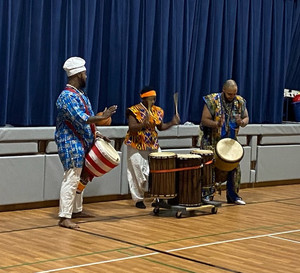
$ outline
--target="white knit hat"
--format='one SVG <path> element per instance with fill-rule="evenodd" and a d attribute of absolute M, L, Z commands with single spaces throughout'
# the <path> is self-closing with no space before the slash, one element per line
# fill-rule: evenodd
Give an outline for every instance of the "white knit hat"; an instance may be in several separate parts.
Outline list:
<path fill-rule="evenodd" d="M 70 58 L 66 60 L 63 66 L 63 68 L 66 72 L 68 77 L 72 76 L 83 71 L 86 71 L 85 62 L 85 60 L 79 57 L 70 57 Z"/>

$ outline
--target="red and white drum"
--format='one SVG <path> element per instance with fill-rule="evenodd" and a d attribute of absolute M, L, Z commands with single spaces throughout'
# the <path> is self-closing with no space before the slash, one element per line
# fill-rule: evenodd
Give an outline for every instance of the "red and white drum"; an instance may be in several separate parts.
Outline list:
<path fill-rule="evenodd" d="M 114 168 L 119 165 L 120 161 L 120 157 L 119 155 L 112 145 L 106 141 L 100 138 L 98 138 L 92 148 L 86 156 L 85 159 L 85 170 L 91 175 L 95 177 L 99 177 L 107 173 Z"/>
<path fill-rule="evenodd" d="M 80 180 L 77 187 L 76 193 L 80 194 L 84 189 L 90 180 L 91 181 L 95 177 L 99 177 L 107 173 L 114 168 L 119 165 L 120 159 L 119 155 L 112 145 L 101 138 L 97 138 L 94 144 L 89 153 L 85 155 L 85 163 L 82 171 Z"/>

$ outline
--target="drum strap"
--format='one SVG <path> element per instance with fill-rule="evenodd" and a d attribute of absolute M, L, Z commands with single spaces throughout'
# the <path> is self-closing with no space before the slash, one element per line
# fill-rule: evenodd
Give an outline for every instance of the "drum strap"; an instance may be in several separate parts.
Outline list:
<path fill-rule="evenodd" d="M 75 135 L 80 141 L 83 147 L 83 149 L 85 149 L 85 145 L 82 137 L 80 136 L 82 135 L 79 135 L 74 127 L 71 123 L 72 122 L 70 122 L 66 120 L 65 123 L 73 132 Z M 89 174 L 89 181 L 92 181 L 93 177 L 94 179 L 94 174 L 91 173 L 88 168 L 87 169 L 84 163 L 83 170 L 84 170 L 88 172 Z M 81 189 L 76 189 L 79 190 L 78 194 L 79 192 L 80 194 L 80 190 Z M 88 154 L 89 153 L 85 154 L 88 155 Z"/>
<path fill-rule="evenodd" d="M 67 90 L 79 96 L 79 97 L 83 104 L 85 108 L 85 113 L 90 116 L 90 111 L 89 111 L 85 101 L 84 100 L 78 92 L 72 88 L 68 86 L 64 88 Z M 84 147 L 85 147 L 83 139 L 80 134 L 79 135 L 75 128 L 70 121 L 66 120 L 65 123 L 73 132 L 75 135 L 81 142 L 83 146 Z M 91 130 L 94 136 L 95 136 L 95 130 L 96 132 L 95 125 L 96 124 L 90 124 Z"/>
<path fill-rule="evenodd" d="M 85 108 L 85 111 L 87 115 L 91 116 L 90 111 L 89 111 L 85 101 L 84 100 L 80 94 L 78 94 L 78 92 L 72 88 L 68 86 L 64 88 L 66 89 L 64 90 L 67 90 L 78 95 L 83 104 Z M 95 129 L 95 124 L 91 123 L 93 124 L 90 124 L 91 130 L 94 136 L 95 136 L 96 128 Z M 73 126 L 74 130 L 71 128 L 69 129 L 72 129 L 74 133 L 75 128 Z M 67 123 L 68 127 L 70 126 Z"/>
<path fill-rule="evenodd" d="M 150 173 L 165 173 L 174 172 L 190 170 L 198 169 L 203 168 L 203 164 L 202 164 L 201 165 L 189 167 L 179 168 L 172 169 L 160 170 L 150 170 Z M 213 160 L 203 163 L 206 165 L 212 164 L 213 162 Z"/>
<path fill-rule="evenodd" d="M 72 123 L 67 120 L 66 119 L 65 123 L 73 132 L 77 138 L 81 141 L 83 148 L 85 147 L 83 139 L 81 136 L 81 135 L 78 134 L 76 130 L 72 124 Z"/>

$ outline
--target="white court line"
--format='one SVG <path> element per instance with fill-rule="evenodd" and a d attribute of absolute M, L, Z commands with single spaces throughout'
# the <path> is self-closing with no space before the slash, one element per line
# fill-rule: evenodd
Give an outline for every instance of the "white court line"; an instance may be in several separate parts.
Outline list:
<path fill-rule="evenodd" d="M 210 243 L 203 244 L 186 247 L 169 250 L 165 251 L 166 252 L 172 252 L 189 249 L 206 246 L 221 244 L 231 242 L 241 241 L 244 240 L 260 238 L 265 237 L 270 237 L 276 235 L 286 234 L 288 233 L 299 232 L 300 230 L 299 228 L 298 230 L 294 230 L 282 232 L 268 234 L 262 235 L 253 236 L 240 238 L 228 240 L 221 241 Z"/>
<path fill-rule="evenodd" d="M 259 238 L 268 237 L 270 237 L 278 239 L 284 239 L 279 237 L 273 237 L 276 235 L 287 234 L 289 233 L 300 232 L 300 229 L 296 229 L 298 230 L 293 230 L 281 232 L 267 234 L 254 236 L 245 237 L 229 240 L 220 241 L 216 242 L 209 243 L 196 245 L 192 246 L 163 251 L 169 253 L 177 251 L 195 248 L 199 247 L 208 246 L 226 243 L 240 241 Z M 61 271 L 71 269 L 101 264 L 108 263 L 125 260 L 144 257 L 154 255 L 161 254 L 163 253 L 157 252 L 153 252 L 146 254 L 127 257 L 103 261 L 96 262 L 92 263 L 84 264 L 73 266 L 42 271 L 36 272 L 37 273 L 45 273 Z M 285 239 L 286 240 L 290 241 L 291 240 Z"/>
<path fill-rule="evenodd" d="M 160 252 L 154 252 L 146 254 L 145 254 L 133 256 L 122 258 L 115 259 L 103 261 L 91 263 L 78 265 L 74 266 L 67 267 L 55 269 L 44 271 L 36 272 L 39 273 L 46 273 L 51 272 L 62 271 L 64 270 L 77 268 L 89 266 L 101 264 L 113 262 L 118 261 L 126 260 L 135 258 L 139 258 L 147 256 L 155 255 L 159 253 Z"/>
<path fill-rule="evenodd" d="M 269 237 L 275 238 L 278 239 L 287 241 L 295 243 L 300 243 L 300 241 L 297 241 L 293 240 L 280 237 L 270 235 Z"/>

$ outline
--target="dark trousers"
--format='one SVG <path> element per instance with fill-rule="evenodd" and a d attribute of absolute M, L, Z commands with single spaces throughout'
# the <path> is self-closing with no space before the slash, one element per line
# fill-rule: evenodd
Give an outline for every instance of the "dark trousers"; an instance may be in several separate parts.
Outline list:
<path fill-rule="evenodd" d="M 228 172 L 227 181 L 227 194 L 226 192 L 227 199 L 228 201 L 232 201 L 232 202 L 236 201 L 239 197 L 235 188 L 234 177 L 236 170 L 237 169 L 231 170 L 233 171 Z"/>

